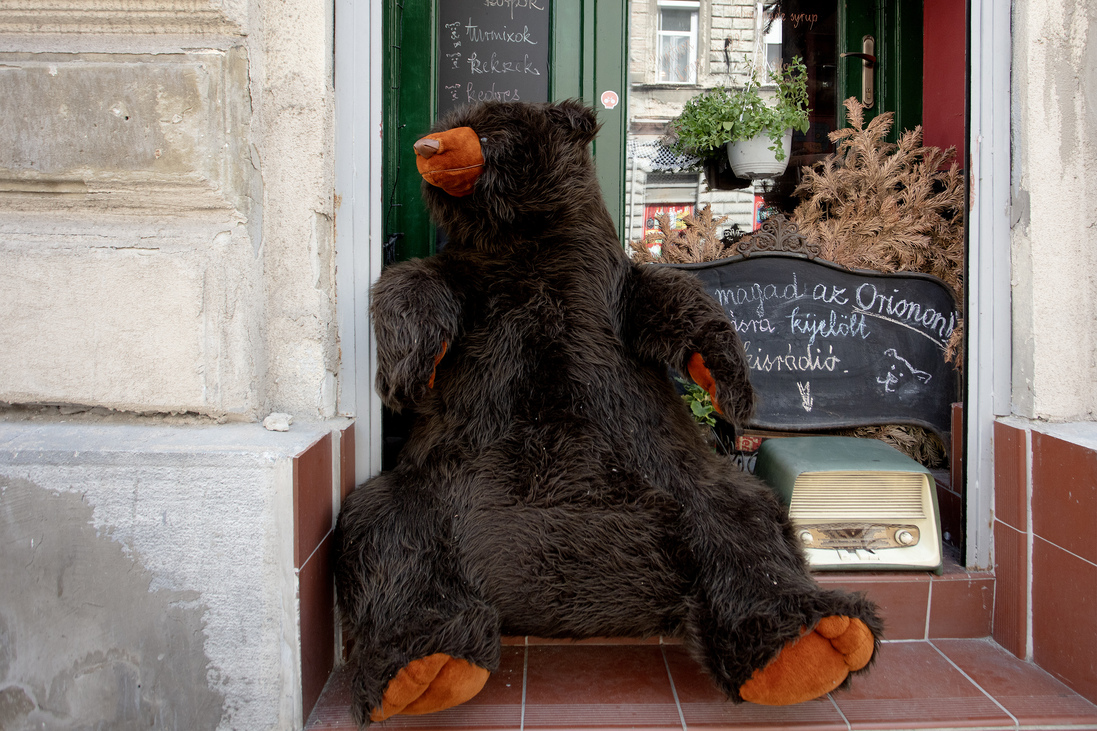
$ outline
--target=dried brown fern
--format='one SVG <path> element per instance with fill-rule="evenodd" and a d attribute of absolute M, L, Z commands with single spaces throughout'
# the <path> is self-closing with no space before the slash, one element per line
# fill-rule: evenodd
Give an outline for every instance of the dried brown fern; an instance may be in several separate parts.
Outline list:
<path fill-rule="evenodd" d="M 794 194 L 802 200 L 790 217 L 804 236 L 822 245 L 822 257 L 845 266 L 888 272 L 912 271 L 930 273 L 944 281 L 962 303 L 964 253 L 963 178 L 954 160 L 956 150 L 922 146 L 921 127 L 901 133 L 897 144 L 888 143 L 885 139 L 893 124 L 893 113 L 880 114 L 865 125 L 862 105 L 853 97 L 845 102 L 850 127 L 832 132 L 829 139 L 837 144 L 837 151 L 811 169 L 805 169 Z M 954 361 L 961 338 L 958 331 L 950 342 L 949 359 Z"/>
<path fill-rule="evenodd" d="M 686 214 L 681 218 L 685 228 L 679 229 L 674 228 L 669 214 L 663 213 L 656 216 L 658 230 L 647 234 L 642 241 L 630 242 L 634 261 L 641 263 L 696 263 L 716 260 L 733 256 L 736 252 L 734 244 L 726 244 L 719 226 L 727 220 L 727 215 L 715 219 L 709 205 L 705 205 L 696 215 Z M 653 254 L 651 246 L 659 245 L 659 254 Z"/>

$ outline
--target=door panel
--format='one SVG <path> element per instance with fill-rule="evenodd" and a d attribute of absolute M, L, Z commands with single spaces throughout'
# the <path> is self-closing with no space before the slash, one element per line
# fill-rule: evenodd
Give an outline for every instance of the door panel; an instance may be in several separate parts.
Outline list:
<path fill-rule="evenodd" d="M 899 132 L 921 124 L 922 100 L 922 21 L 923 13 L 922 0 L 839 0 L 839 54 L 861 52 L 863 39 L 868 36 L 875 40 L 875 104 L 865 112 L 866 122 L 881 113 L 890 111 L 895 113 L 895 122 L 889 139 L 895 140 Z M 855 56 L 839 55 L 839 99 L 843 100 L 851 96 L 861 97 L 863 60 Z M 841 125 L 845 126 L 844 114 L 841 110 Z"/>

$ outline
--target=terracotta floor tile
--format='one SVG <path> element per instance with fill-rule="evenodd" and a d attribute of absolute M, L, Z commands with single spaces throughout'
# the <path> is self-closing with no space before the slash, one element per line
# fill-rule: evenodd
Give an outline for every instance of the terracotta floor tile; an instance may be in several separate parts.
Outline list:
<path fill-rule="evenodd" d="M 855 678 L 851 689 L 832 693 L 834 701 L 853 729 L 972 728 L 1013 728 L 1013 721 L 997 704 L 970 682 L 927 642 L 893 642 L 882 645 L 876 664 L 867 675 Z"/>
<path fill-rule="evenodd" d="M 1031 664 L 1022 662 L 992 641 L 984 640 L 937 640 L 932 643 L 1015 717 L 1022 726 L 1097 725 L 1097 706 L 1087 701 L 1043 670 Z"/>
<path fill-rule="evenodd" d="M 992 615 L 994 607 L 994 589 L 995 583 L 993 578 L 977 578 L 971 579 L 960 577 L 935 579 L 931 583 L 931 593 L 928 638 L 980 638 L 990 636 L 992 628 Z"/>
<path fill-rule="evenodd" d="M 529 646 L 540 645 L 578 646 L 589 645 L 659 645 L 661 640 L 658 636 L 646 638 L 610 637 L 600 637 L 576 640 L 572 639 L 565 639 L 543 638 L 530 636 L 525 639 Z"/>
<path fill-rule="evenodd" d="M 884 637 L 888 640 L 920 640 L 926 637 L 930 579 L 924 572 L 904 574 L 837 575 L 833 577 L 815 576 L 820 584 L 828 587 L 835 586 L 853 592 L 862 592 L 878 604 L 884 623 Z"/>
<path fill-rule="evenodd" d="M 636 727 L 681 731 L 681 722 L 660 646 L 587 645 L 545 645 L 529 647 L 524 728 L 565 729 Z"/>
<path fill-rule="evenodd" d="M 692 659 L 683 647 L 666 647 L 665 651 L 668 665 L 687 728 L 695 728 L 713 731 L 724 729 L 739 731 L 762 729 L 837 730 L 844 730 L 848 727 L 834 704 L 827 698 L 787 707 L 768 707 L 748 703 L 736 704 L 727 700 L 697 662 Z"/>

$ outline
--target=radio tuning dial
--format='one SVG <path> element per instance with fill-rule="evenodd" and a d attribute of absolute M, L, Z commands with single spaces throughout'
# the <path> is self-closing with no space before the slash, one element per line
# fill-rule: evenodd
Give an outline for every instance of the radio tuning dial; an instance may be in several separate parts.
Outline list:
<path fill-rule="evenodd" d="M 903 529 L 897 532 L 895 536 L 897 542 L 902 545 L 908 546 L 914 543 L 915 539 L 913 534 L 908 530 Z"/>
<path fill-rule="evenodd" d="M 809 545 L 814 542 L 814 538 L 811 532 L 807 530 L 802 530 L 799 534 L 799 538 L 804 545 Z"/>

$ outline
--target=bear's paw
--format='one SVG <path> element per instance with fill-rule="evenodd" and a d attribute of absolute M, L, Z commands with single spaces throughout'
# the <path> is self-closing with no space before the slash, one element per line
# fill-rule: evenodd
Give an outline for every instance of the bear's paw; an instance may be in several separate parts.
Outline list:
<path fill-rule="evenodd" d="M 825 617 L 812 631 L 785 646 L 777 657 L 765 667 L 755 671 L 752 677 L 738 689 L 743 700 L 762 705 L 789 705 L 806 701 L 822 696 L 840 686 L 850 673 L 864 668 L 871 661 L 875 646 L 875 640 L 868 626 L 859 619 L 842 616 Z"/>
<path fill-rule="evenodd" d="M 443 710 L 470 700 L 483 688 L 490 674 L 488 670 L 440 652 L 413 661 L 399 671 L 386 688 L 383 695 L 381 708 L 371 711 L 370 721 L 379 722 L 397 714 L 408 715 L 421 715 Z"/>

